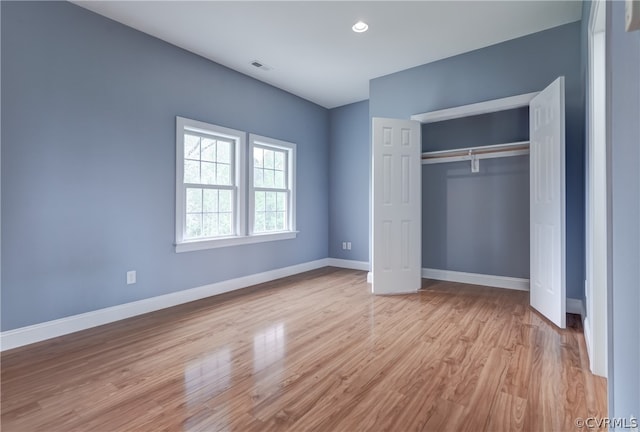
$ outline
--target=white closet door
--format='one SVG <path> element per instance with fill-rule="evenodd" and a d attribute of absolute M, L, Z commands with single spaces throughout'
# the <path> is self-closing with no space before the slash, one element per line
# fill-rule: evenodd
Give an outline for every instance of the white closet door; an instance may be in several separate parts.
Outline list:
<path fill-rule="evenodd" d="M 565 122 L 564 77 L 560 77 L 530 101 L 530 305 L 560 328 L 566 328 L 566 276 L 565 239 Z"/>
<path fill-rule="evenodd" d="M 395 294 L 415 292 L 421 287 L 421 156 L 420 124 L 416 121 L 381 118 L 373 118 L 373 162 L 372 221 L 373 233 L 372 256 L 372 290 L 374 294 Z"/>

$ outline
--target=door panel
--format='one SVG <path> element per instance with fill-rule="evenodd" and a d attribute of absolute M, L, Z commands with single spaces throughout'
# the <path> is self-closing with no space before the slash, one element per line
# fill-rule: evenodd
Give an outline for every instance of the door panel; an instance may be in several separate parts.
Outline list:
<path fill-rule="evenodd" d="M 560 77 L 534 98 L 530 104 L 530 234 L 531 241 L 530 260 L 530 305 L 560 328 L 566 328 L 566 277 L 565 226 L 565 120 L 564 97 L 564 77 Z"/>
<path fill-rule="evenodd" d="M 373 233 L 372 256 L 372 291 L 376 294 L 397 294 L 417 291 L 421 285 L 421 155 L 420 124 L 414 121 L 393 119 L 373 118 L 373 162 L 372 221 Z"/>

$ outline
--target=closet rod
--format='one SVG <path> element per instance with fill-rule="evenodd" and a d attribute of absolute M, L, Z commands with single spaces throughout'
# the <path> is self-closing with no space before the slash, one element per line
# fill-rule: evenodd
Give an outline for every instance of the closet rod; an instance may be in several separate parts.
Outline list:
<path fill-rule="evenodd" d="M 450 150 L 426 152 L 422 153 L 422 164 L 429 164 L 462 161 L 467 161 L 473 159 L 483 159 L 504 157 L 517 156 L 529 154 L 529 141 L 520 141 L 511 143 L 454 149 Z"/>

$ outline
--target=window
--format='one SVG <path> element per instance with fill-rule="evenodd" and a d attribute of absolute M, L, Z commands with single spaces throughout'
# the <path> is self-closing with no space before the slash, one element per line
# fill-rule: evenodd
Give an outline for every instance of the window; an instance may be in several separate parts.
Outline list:
<path fill-rule="evenodd" d="M 250 153 L 253 157 L 252 168 L 250 172 L 250 230 L 252 234 L 295 231 L 294 203 L 295 199 L 294 189 L 295 177 L 295 144 L 254 135 L 250 135 Z"/>
<path fill-rule="evenodd" d="M 252 135 L 250 147 L 251 163 L 245 158 L 246 142 L 244 132 L 184 118 L 176 117 L 176 252 L 181 252 L 250 243 L 295 238 L 295 144 Z M 250 211 L 248 219 L 246 209 L 248 201 Z M 248 177 L 245 168 L 250 165 Z"/>
<path fill-rule="evenodd" d="M 244 199 L 242 162 L 245 141 L 243 132 L 183 118 L 177 117 L 177 141 L 176 234 L 177 245 L 184 243 L 237 237 L 245 234 L 242 211 Z"/>

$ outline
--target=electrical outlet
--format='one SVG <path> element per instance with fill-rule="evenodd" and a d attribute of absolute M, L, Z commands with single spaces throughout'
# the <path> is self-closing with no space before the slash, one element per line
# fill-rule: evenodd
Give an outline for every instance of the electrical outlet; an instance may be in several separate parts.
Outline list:
<path fill-rule="evenodd" d="M 347 242 L 347 250 L 351 250 L 351 242 Z"/>
<path fill-rule="evenodd" d="M 127 284 L 135 284 L 136 282 L 136 271 L 128 271 L 126 275 Z"/>
<path fill-rule="evenodd" d="M 347 248 L 347 242 L 343 241 L 342 244 L 342 250 L 346 250 Z"/>

